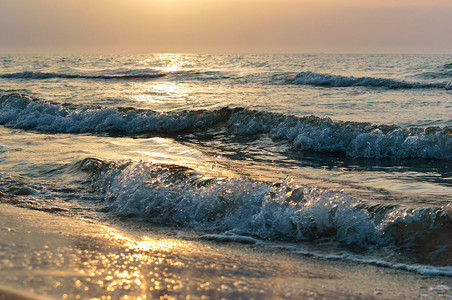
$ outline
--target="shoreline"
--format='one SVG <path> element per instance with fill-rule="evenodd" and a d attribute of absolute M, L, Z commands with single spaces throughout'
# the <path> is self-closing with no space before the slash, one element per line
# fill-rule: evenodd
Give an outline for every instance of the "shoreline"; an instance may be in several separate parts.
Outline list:
<path fill-rule="evenodd" d="M 283 251 L 263 249 L 255 245 L 232 243 L 222 243 L 188 238 L 185 234 L 150 226 L 137 228 L 123 224 L 107 224 L 96 221 L 81 220 L 34 210 L 16 207 L 9 204 L 0 204 L 0 299 L 43 299 L 62 298 L 77 299 L 92 298 L 96 299 L 117 298 L 158 298 L 163 296 L 177 298 L 189 296 L 211 298 L 272 298 L 297 299 L 301 298 L 326 299 L 369 299 L 452 298 L 452 277 L 421 275 L 411 272 L 343 261 L 329 261 L 317 258 L 306 257 Z"/>

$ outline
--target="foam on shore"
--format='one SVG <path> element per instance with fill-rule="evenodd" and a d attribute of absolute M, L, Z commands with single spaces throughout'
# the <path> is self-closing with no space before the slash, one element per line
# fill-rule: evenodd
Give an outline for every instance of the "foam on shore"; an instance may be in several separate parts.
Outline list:
<path fill-rule="evenodd" d="M 409 272 L 347 262 L 325 260 L 291 255 L 288 251 L 261 249 L 257 251 L 258 244 L 248 245 L 241 243 L 218 243 L 214 241 L 201 241 L 191 238 L 192 233 L 181 234 L 156 227 L 151 230 L 145 230 L 126 224 L 104 224 L 93 221 L 88 222 L 31 210 L 0 204 L 0 225 L 11 230 L 0 230 L 0 253 L 3 261 L 0 267 L 0 286 L 6 286 L 2 295 L 12 295 L 22 299 L 36 295 L 53 298 L 99 298 L 109 296 L 114 298 L 129 297 L 168 297 L 183 298 L 190 296 L 217 298 L 291 298 L 295 299 L 311 297 L 349 299 L 367 299 L 377 296 L 400 299 L 426 297 L 452 297 L 452 278 L 423 276 Z"/>

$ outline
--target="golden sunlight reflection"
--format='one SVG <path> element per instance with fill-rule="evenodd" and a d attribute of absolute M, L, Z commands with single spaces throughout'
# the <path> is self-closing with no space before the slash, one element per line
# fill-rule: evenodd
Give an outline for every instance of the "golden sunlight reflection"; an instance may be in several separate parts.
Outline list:
<path fill-rule="evenodd" d="M 178 54 L 159 54 L 158 56 L 159 60 L 163 62 L 164 66 L 157 68 L 161 71 L 166 72 L 174 72 L 184 70 L 183 65 L 188 63 L 186 62 L 188 62 L 185 58 L 185 56 Z"/>
<path fill-rule="evenodd" d="M 148 238 L 150 237 L 144 237 L 140 240 L 135 239 L 128 237 L 117 230 L 112 228 L 106 227 L 106 237 L 111 239 L 111 238 L 122 243 L 126 246 L 131 250 L 144 251 L 162 251 L 171 252 L 172 249 L 176 248 L 181 249 L 189 246 L 189 242 L 184 242 L 180 240 L 168 239 L 159 239 L 159 240 Z"/>
<path fill-rule="evenodd" d="M 187 167 L 200 172 L 206 175 L 220 178 L 227 177 L 236 177 L 237 173 L 225 167 L 221 164 L 221 157 L 213 157 L 207 156 L 200 151 L 167 138 L 154 137 L 142 139 L 138 138 L 134 139 L 128 138 L 117 138 L 109 143 L 107 149 L 99 149 L 99 145 L 96 149 L 98 153 L 102 150 L 103 157 L 107 157 L 111 159 L 121 160 L 140 161 L 157 164 L 173 164 Z"/>
<path fill-rule="evenodd" d="M 140 91 L 138 94 L 130 96 L 130 100 L 152 104 L 161 103 L 166 103 L 186 101 L 191 91 L 188 85 L 181 82 L 164 81 L 159 80 L 143 83 L 136 86 L 136 90 Z M 186 67 L 189 62 L 186 55 L 174 54 L 154 54 L 138 62 L 145 68 L 150 68 L 164 75 L 173 75 L 178 76 L 191 71 L 191 69 Z M 170 110 L 170 107 L 166 106 L 164 110 Z"/>
<path fill-rule="evenodd" d="M 185 85 L 181 83 L 169 82 L 154 82 L 148 84 L 144 87 L 145 91 L 139 95 L 135 95 L 131 96 L 131 100 L 139 102 L 155 103 L 159 103 L 178 102 L 187 100 L 189 94 L 189 90 Z"/>
<path fill-rule="evenodd" d="M 118 295 L 125 294 L 131 296 L 135 299 L 145 299 L 151 294 L 155 292 L 170 292 L 182 288 L 181 277 L 171 273 L 171 269 L 180 267 L 182 263 L 178 259 L 180 253 L 184 251 L 189 247 L 191 252 L 194 249 L 192 243 L 188 241 L 165 238 L 152 238 L 147 236 L 136 238 L 127 235 L 116 229 L 104 226 L 102 232 L 103 237 L 121 245 L 121 251 L 117 252 L 113 251 L 106 254 L 98 255 L 90 254 L 86 251 L 81 252 L 82 256 L 86 253 L 90 259 L 80 257 L 84 267 L 90 270 L 88 274 L 90 277 L 89 283 L 80 282 L 78 287 L 92 289 L 100 288 L 105 290 L 112 295 Z M 103 297 L 101 299 L 108 299 Z"/>
<path fill-rule="evenodd" d="M 153 54 L 147 58 L 139 61 L 139 63 L 146 66 L 151 64 L 153 68 L 164 73 L 181 71 L 184 70 L 188 70 L 183 66 L 189 62 L 186 58 L 186 55 L 178 54 L 165 54 Z M 156 67 L 155 63 L 159 63 Z"/>

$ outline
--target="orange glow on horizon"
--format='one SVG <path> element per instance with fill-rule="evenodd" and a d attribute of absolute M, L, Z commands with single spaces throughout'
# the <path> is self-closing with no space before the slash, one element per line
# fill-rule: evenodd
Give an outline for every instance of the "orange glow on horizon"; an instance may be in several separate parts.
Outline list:
<path fill-rule="evenodd" d="M 0 33 L 0 52 L 16 50 L 112 52 L 211 53 L 247 53 L 366 52 L 411 52 L 414 48 L 418 52 L 452 52 L 452 40 L 443 38 L 448 35 L 452 24 L 452 2 L 448 0 L 398 0 L 371 0 L 367 1 L 349 0 L 342 1 L 322 0 L 168 0 L 97 1 L 79 0 L 55 1 L 51 0 L 5 0 L 0 3 L 0 27 L 9 29 Z"/>

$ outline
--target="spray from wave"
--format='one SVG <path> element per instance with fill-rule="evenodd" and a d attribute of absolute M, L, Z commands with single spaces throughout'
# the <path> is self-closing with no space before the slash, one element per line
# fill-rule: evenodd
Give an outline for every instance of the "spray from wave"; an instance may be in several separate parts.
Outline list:
<path fill-rule="evenodd" d="M 349 245 L 355 245 L 366 248 L 389 246 L 402 250 L 424 251 L 446 257 L 452 250 L 452 205 L 447 205 L 435 208 L 422 208 L 416 209 L 391 205 L 370 205 L 340 192 L 292 184 L 290 179 L 274 183 L 253 180 L 247 177 L 233 178 L 211 178 L 189 168 L 176 165 L 155 164 L 140 162 L 107 162 L 90 158 L 76 163 L 77 168 L 89 174 L 92 187 L 104 195 L 106 211 L 125 216 L 140 216 L 157 223 L 195 229 L 213 233 L 242 235 L 265 240 L 294 242 L 309 240 L 328 239 Z"/>

